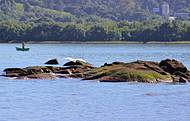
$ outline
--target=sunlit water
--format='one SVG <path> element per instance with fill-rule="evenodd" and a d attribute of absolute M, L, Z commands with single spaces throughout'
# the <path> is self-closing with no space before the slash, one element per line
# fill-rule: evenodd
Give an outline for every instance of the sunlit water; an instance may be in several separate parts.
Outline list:
<path fill-rule="evenodd" d="M 100 83 L 96 81 L 82 81 L 78 79 L 39 80 L 10 80 L 0 76 L 0 121 L 190 121 L 190 84 L 181 85 L 159 84 L 124 83 Z M 128 62 L 138 60 L 142 60 L 159 61 L 168 58 L 174 58 L 180 60 L 190 69 L 190 45 L 180 44 L 166 44 L 168 45 L 160 44 L 131 44 L 127 45 L 117 44 L 102 45 L 96 44 L 77 44 L 45 45 L 47 44 L 39 45 L 40 44 L 29 45 L 32 51 L 26 52 L 17 52 L 14 46 L 21 46 L 14 44 L 0 44 L 0 65 L 1 74 L 4 68 L 9 67 L 22 67 L 34 65 L 43 65 L 43 63 L 49 59 L 56 58 L 60 61 L 60 67 L 68 60 L 64 60 L 65 57 L 82 58 L 98 67 L 106 62 L 121 61 Z"/>

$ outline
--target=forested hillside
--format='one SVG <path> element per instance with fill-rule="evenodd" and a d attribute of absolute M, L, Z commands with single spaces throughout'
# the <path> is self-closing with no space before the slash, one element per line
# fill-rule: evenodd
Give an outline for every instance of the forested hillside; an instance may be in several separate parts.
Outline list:
<path fill-rule="evenodd" d="M 73 41 L 100 41 L 104 40 L 108 41 L 112 40 L 131 41 L 141 41 L 145 42 L 150 41 L 190 41 L 190 22 L 187 20 L 183 21 L 179 20 L 173 21 L 167 21 L 163 20 L 159 13 L 154 13 L 152 8 L 157 8 L 161 6 L 163 2 L 168 2 L 170 5 L 170 14 L 173 14 L 175 12 L 183 12 L 187 13 L 190 12 L 190 0 L 122 0 L 0 0 L 0 42 L 17 41 L 17 42 L 25 40 L 32 41 Z"/>
<path fill-rule="evenodd" d="M 57 5 L 54 1 L 56 0 L 44 0 L 45 4 L 46 7 L 54 9 L 63 10 L 64 10 L 73 14 L 74 15 L 81 17 L 79 16 L 84 16 L 91 15 L 98 16 L 104 18 L 108 18 L 112 20 L 118 20 L 116 21 L 125 20 L 131 20 L 129 21 L 136 20 L 145 20 L 156 16 L 153 12 L 153 8 L 159 8 L 164 1 L 169 3 L 171 8 L 171 13 L 176 12 L 190 12 L 190 1 L 188 0 L 57 0 Z"/>
<path fill-rule="evenodd" d="M 190 1 L 188 0 L 0 0 L 0 5 L 1 15 L 3 10 L 3 12 L 8 12 L 12 11 L 12 14 L 16 15 L 22 19 L 36 19 L 41 17 L 41 19 L 46 19 L 65 22 L 66 21 L 77 21 L 75 20 L 82 21 L 95 21 L 107 19 L 118 21 L 125 20 L 133 21 L 134 20 L 146 20 L 152 18 L 158 17 L 158 15 L 153 13 L 153 8 L 159 8 L 163 2 L 168 2 L 170 6 L 170 8 L 171 14 L 175 12 L 190 12 Z M 3 17 L 10 16 L 8 15 L 3 15 Z"/>

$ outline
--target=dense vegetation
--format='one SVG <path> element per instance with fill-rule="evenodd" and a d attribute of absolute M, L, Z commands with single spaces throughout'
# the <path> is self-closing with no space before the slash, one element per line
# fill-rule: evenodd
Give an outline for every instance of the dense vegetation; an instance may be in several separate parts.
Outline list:
<path fill-rule="evenodd" d="M 61 23 L 45 22 L 36 24 L 32 23 L 21 23 L 17 21 L 11 21 L 4 21 L 0 23 L 0 40 L 9 41 L 15 40 L 16 41 L 28 40 L 29 41 L 40 41 L 38 40 L 55 41 L 57 40 L 62 41 L 68 41 L 72 40 L 77 41 L 95 41 L 93 40 L 99 41 L 104 40 L 108 41 L 112 40 L 131 41 L 141 41 L 145 42 L 152 41 L 178 41 L 182 40 L 185 41 L 189 40 L 190 36 L 190 22 L 186 21 L 163 22 L 157 21 L 135 22 L 131 23 L 125 22 L 108 22 L 97 24 L 86 23 L 82 24 Z"/>
<path fill-rule="evenodd" d="M 1 19 L 8 18 L 6 17 L 15 18 L 21 21 L 35 21 L 40 19 L 51 21 L 66 22 L 75 21 L 79 22 L 84 21 L 93 21 L 110 20 L 119 21 L 126 20 L 130 21 L 139 20 L 147 20 L 151 18 L 160 18 L 159 13 L 155 14 L 153 11 L 153 8 L 160 8 L 161 4 L 165 1 L 170 4 L 170 10 L 171 16 L 175 12 L 190 12 L 190 0 L 0 0 L 0 11 Z"/>
<path fill-rule="evenodd" d="M 162 4 L 163 0 L 26 0 L 0 0 L 0 38 L 1 42 L 14 41 L 30 40 L 34 41 L 43 40 L 52 41 L 50 40 L 68 41 L 72 40 L 79 41 L 90 41 L 97 40 L 95 41 L 108 40 L 137 41 L 141 41 L 145 42 L 150 41 L 169 41 L 184 40 L 182 41 L 190 40 L 190 22 L 186 21 L 182 21 L 164 22 L 159 14 L 154 14 L 152 10 L 154 7 L 158 7 Z M 170 4 L 171 8 L 171 13 L 176 12 L 190 12 L 190 4 L 189 0 L 165 0 Z"/>
<path fill-rule="evenodd" d="M 170 5 L 172 15 L 175 12 L 190 12 L 190 1 L 188 0 L 28 0 L 31 5 L 44 7 L 50 9 L 65 11 L 72 14 L 73 15 L 80 18 L 80 19 L 85 18 L 89 18 L 89 16 L 92 18 L 97 18 L 97 17 L 101 18 L 114 20 L 118 21 L 123 20 L 144 20 L 149 19 L 153 17 L 159 17 L 153 13 L 153 8 L 157 8 L 161 6 L 161 4 L 165 1 L 169 3 Z M 21 2 L 23 0 L 17 0 L 17 2 Z"/>

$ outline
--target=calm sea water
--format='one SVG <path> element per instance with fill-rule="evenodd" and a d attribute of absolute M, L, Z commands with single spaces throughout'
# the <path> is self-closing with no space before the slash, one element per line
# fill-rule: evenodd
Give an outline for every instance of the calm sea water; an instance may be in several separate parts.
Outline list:
<path fill-rule="evenodd" d="M 101 83 L 94 81 L 83 81 L 76 79 L 41 80 L 11 80 L 1 77 L 0 78 L 0 121 L 190 121 L 190 84 L 181 85 L 159 84 L 116 83 Z M 64 60 L 65 57 L 82 58 L 93 64 L 96 66 L 100 66 L 106 62 L 121 61 L 128 62 L 138 60 L 144 60 L 159 61 L 168 58 L 174 58 L 180 60 L 190 69 L 190 44 L 166 44 L 168 45 L 160 44 L 130 44 L 126 45 L 118 44 L 111 44 L 107 45 L 101 44 L 63 44 L 59 45 L 55 44 L 41 44 L 27 45 L 31 48 L 31 52 L 16 52 L 15 47 L 21 45 L 13 44 L 0 44 L 0 71 L 7 67 L 22 67 L 34 65 L 43 65 L 43 63 L 49 59 L 56 58 L 60 61 L 60 66 L 64 64 L 68 60 Z"/>

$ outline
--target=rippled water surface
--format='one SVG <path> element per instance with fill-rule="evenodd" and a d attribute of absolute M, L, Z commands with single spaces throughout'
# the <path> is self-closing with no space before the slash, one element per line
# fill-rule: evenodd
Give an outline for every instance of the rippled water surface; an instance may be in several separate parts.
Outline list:
<path fill-rule="evenodd" d="M 41 80 L 11 80 L 1 77 L 0 78 L 0 121 L 190 121 L 190 84 L 180 85 L 160 84 L 114 83 L 101 83 L 94 81 L 83 81 L 76 79 Z M 34 65 L 43 65 L 43 63 L 49 59 L 56 58 L 60 61 L 60 66 L 68 61 L 63 59 L 66 57 L 82 58 L 93 64 L 96 66 L 100 66 L 106 62 L 121 61 L 129 62 L 136 60 L 144 60 L 159 61 L 166 58 L 174 58 L 180 60 L 190 69 L 190 44 L 130 44 L 126 45 L 118 44 L 108 44 L 63 44 L 59 45 L 53 44 L 49 45 L 43 44 L 38 44 L 28 45 L 32 50 L 28 52 L 18 52 L 15 50 L 15 46 L 21 46 L 14 44 L 0 44 L 0 65 L 1 74 L 4 68 L 9 67 L 22 67 Z"/>

